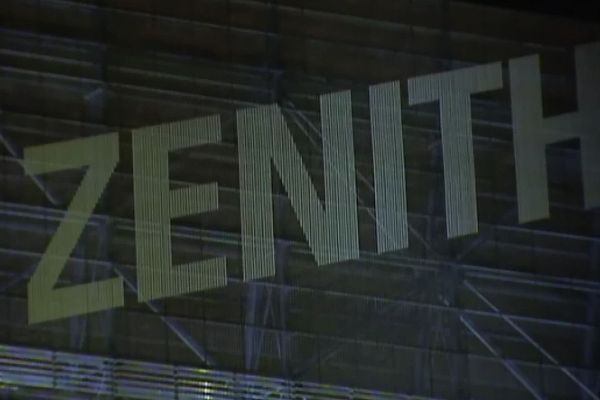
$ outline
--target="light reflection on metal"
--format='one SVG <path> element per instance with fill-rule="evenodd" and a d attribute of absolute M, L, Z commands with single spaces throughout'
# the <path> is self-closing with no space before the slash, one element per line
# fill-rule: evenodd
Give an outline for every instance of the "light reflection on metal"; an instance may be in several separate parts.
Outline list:
<path fill-rule="evenodd" d="M 464 281 L 464 285 L 468 289 L 502 319 L 522 337 L 563 373 L 575 384 L 593 400 L 600 400 L 599 395 L 595 393 L 576 376 L 570 369 L 566 367 L 554 357 L 541 345 L 536 341 L 519 325 L 509 316 L 505 314 L 473 285 L 468 281 Z"/>
<path fill-rule="evenodd" d="M 281 379 L 156 363 L 52 351 L 14 346 L 0 345 L 0 375 L 4 384 L 10 387 L 31 388 L 68 391 L 73 395 L 78 393 L 87 395 L 142 399 L 204 399 L 227 400 L 275 398 L 288 400 L 297 399 L 325 400 L 329 399 L 366 400 L 434 400 L 434 398 L 351 388 L 347 387 Z"/>

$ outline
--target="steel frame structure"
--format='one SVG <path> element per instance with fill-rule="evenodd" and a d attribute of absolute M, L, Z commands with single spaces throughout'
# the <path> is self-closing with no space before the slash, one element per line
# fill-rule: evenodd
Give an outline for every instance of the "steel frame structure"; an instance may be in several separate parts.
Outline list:
<path fill-rule="evenodd" d="M 135 306 L 136 285 L 131 251 L 134 228 L 130 198 L 114 200 L 131 185 L 131 170 L 120 166 L 99 212 L 94 214 L 60 284 L 68 284 L 115 275 L 122 276 L 128 288 L 126 308 L 40 326 L 25 325 L 25 285 L 42 253 L 45 242 L 60 220 L 78 177 L 40 179 L 22 174 L 22 146 L 118 130 L 126 147 L 126 131 L 136 126 L 220 112 L 225 129 L 224 142 L 214 154 L 196 150 L 173 163 L 175 185 L 209 178 L 209 174 L 221 170 L 222 208 L 235 214 L 237 189 L 233 178 L 236 166 L 233 112 L 237 109 L 275 101 L 282 105 L 314 177 L 320 177 L 320 138 L 315 104 L 318 94 L 352 88 L 357 143 L 364 144 L 369 131 L 365 82 L 389 79 L 393 65 L 397 79 L 535 52 L 558 62 L 543 71 L 550 106 L 560 110 L 569 94 L 565 84 L 571 82 L 567 46 L 600 37 L 600 26 L 442 0 L 420 5 L 407 1 L 370 10 L 349 4 L 343 13 L 327 2 L 303 6 L 291 0 L 278 4 L 256 0 L 231 0 L 226 4 L 203 0 L 186 12 L 154 4 L 154 8 L 113 1 L 104 2 L 57 0 L 19 3 L 9 0 L 0 5 L 0 95 L 1 190 L 0 203 L 0 311 L 0 396 L 23 398 L 184 398 L 497 399 L 600 399 L 599 324 L 600 213 L 581 210 L 576 179 L 579 151 L 568 145 L 549 148 L 549 166 L 565 173 L 552 175 L 552 210 L 561 216 L 544 224 L 517 226 L 512 178 L 502 171 L 512 166 L 510 111 L 502 95 L 473 99 L 475 152 L 483 159 L 497 153 L 478 176 L 478 200 L 484 203 L 479 236 L 448 242 L 441 233 L 444 222 L 438 115 L 434 108 L 406 108 L 406 140 L 416 154 L 408 163 L 408 179 L 419 205 L 409 209 L 411 249 L 381 257 L 368 250 L 361 251 L 361 262 L 336 265 L 317 273 L 280 184 L 274 184 L 277 228 L 277 275 L 274 279 L 243 283 L 238 272 L 240 239 L 235 222 L 219 220 L 209 227 L 196 220 L 173 224 L 176 251 L 197 256 L 224 255 L 233 260 L 227 289 Z M 372 179 L 368 155 L 361 153 L 358 164 L 360 214 L 368 228 L 361 241 L 373 231 Z M 517 31 L 472 26 L 468 18 L 541 20 L 540 27 L 521 26 Z M 150 33 L 138 25 L 128 29 L 150 39 L 137 50 L 115 36 L 128 24 L 149 23 Z M 264 50 L 245 61 L 241 40 L 264 40 Z M 169 26 L 191 34 L 201 45 L 177 46 Z M 375 61 L 345 65 L 348 49 Z M 199 36 L 213 31 L 229 42 L 210 44 Z M 190 163 L 206 163 L 208 172 L 185 170 Z M 363 28 L 382 43 L 351 34 Z M 293 58 L 293 46 L 301 45 L 303 57 Z M 76 18 L 95 23 L 90 27 L 76 25 Z M 296 27 L 294 17 L 306 22 L 307 28 Z M 381 14 L 393 8 L 396 20 Z M 554 23 L 562 28 L 550 35 Z M 201 6 L 216 12 L 202 14 Z M 397 35 L 406 42 L 393 44 Z"/>

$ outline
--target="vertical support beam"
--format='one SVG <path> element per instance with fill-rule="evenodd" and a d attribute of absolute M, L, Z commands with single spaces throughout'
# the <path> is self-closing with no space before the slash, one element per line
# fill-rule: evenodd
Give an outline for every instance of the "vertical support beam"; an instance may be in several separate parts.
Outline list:
<path fill-rule="evenodd" d="M 466 399 L 471 398 L 469 387 L 469 362 L 468 351 L 462 323 L 460 319 L 460 313 L 448 311 L 448 321 L 443 321 L 440 328 L 447 338 L 449 343 L 449 369 L 451 376 L 452 391 L 455 399 Z M 442 295 L 446 302 L 446 306 L 456 309 L 462 307 L 459 303 L 459 289 L 462 284 L 463 277 L 457 266 L 450 266 L 442 272 Z"/>
<path fill-rule="evenodd" d="M 72 316 L 69 320 L 70 340 L 70 349 L 75 351 L 82 350 L 85 340 L 88 317 L 89 314 Z M 81 266 L 75 268 L 72 272 L 73 280 L 75 284 L 80 284 L 88 279 L 89 279 L 89 271 L 87 263 L 83 262 Z M 83 260 L 86 260 L 85 252 L 86 254 L 85 242 L 81 242 L 74 250 L 74 254 Z M 86 237 L 86 232 L 82 236 Z"/>
<path fill-rule="evenodd" d="M 586 335 L 583 348 L 584 354 L 583 353 L 584 367 L 589 369 L 584 378 L 584 383 L 596 393 L 600 393 L 600 379 L 597 372 L 594 372 L 594 368 L 600 365 L 600 328 L 598 328 L 598 323 L 600 319 L 600 296 L 596 293 L 590 293 L 588 297 L 587 322 L 591 328 Z M 594 281 L 600 281 L 600 243 L 595 241 L 590 244 L 590 279 Z M 594 212 L 593 233 L 600 236 L 600 212 Z M 582 400 L 588 399 L 587 393 L 582 389 L 581 394 Z"/>
<path fill-rule="evenodd" d="M 254 367 L 257 363 L 257 358 L 259 358 L 261 349 L 260 348 L 262 341 L 259 336 L 262 330 L 258 326 L 259 317 L 258 317 L 260 305 L 262 304 L 262 300 L 264 289 L 264 285 L 258 285 L 251 281 L 248 285 L 248 297 L 246 301 L 247 306 L 246 309 L 244 333 L 245 347 L 245 369 L 248 373 L 254 371 Z"/>
<path fill-rule="evenodd" d="M 428 382 L 431 384 L 433 372 L 428 361 L 429 352 L 423 351 L 415 352 L 414 385 L 414 393 L 426 393 Z M 432 243 L 434 234 L 435 215 L 437 200 L 441 195 L 437 181 L 434 186 L 430 188 L 428 195 L 427 212 L 427 224 L 424 241 L 427 243 Z M 419 327 L 419 344 L 422 349 L 431 348 L 431 316 L 428 308 L 426 312 L 422 312 L 418 319 Z M 431 151 L 430 160 L 430 166 L 433 170 L 437 170 L 440 166 L 440 162 L 441 158 L 439 153 L 441 148 L 440 143 L 433 134 L 430 134 L 430 146 Z M 429 280 L 428 273 L 416 270 L 415 277 L 416 286 L 420 296 L 425 296 L 429 295 L 430 291 L 428 287 Z"/>
<path fill-rule="evenodd" d="M 108 218 L 97 225 L 98 243 L 97 245 L 98 259 L 108 262 L 112 262 L 110 255 L 110 250 L 111 236 L 113 233 L 113 224 L 112 219 Z M 107 350 L 111 350 L 114 338 L 113 335 L 114 310 L 111 309 L 104 312 L 104 321 L 102 325 L 103 334 L 105 338 L 104 342 Z M 108 269 L 92 270 L 94 278 L 107 279 L 110 275 L 110 270 Z"/>
<path fill-rule="evenodd" d="M 258 370 L 264 340 L 265 328 L 269 322 L 278 328 L 279 332 L 276 340 L 284 374 L 288 375 L 287 342 L 287 335 L 285 331 L 286 323 L 286 315 L 287 289 L 283 286 L 285 270 L 289 256 L 289 243 L 278 239 L 275 243 L 276 276 L 280 285 L 278 289 L 279 295 L 276 299 L 273 285 L 260 285 L 250 282 L 248 294 L 244 333 L 245 337 L 245 367 L 247 371 L 254 371 Z"/>
<path fill-rule="evenodd" d="M 278 312 L 279 321 L 278 325 L 279 331 L 279 352 L 283 375 L 286 379 L 291 377 L 291 366 L 289 356 L 289 336 L 287 332 L 288 303 L 289 291 L 286 284 L 286 271 L 288 264 L 290 253 L 290 243 L 280 239 L 276 253 L 276 269 L 277 267 L 276 277 L 279 284 L 279 293 L 278 302 L 279 314 Z"/>
<path fill-rule="evenodd" d="M 419 333 L 418 344 L 420 351 L 415 352 L 414 385 L 413 392 L 421 394 L 433 392 L 432 377 L 433 372 L 429 360 L 430 352 L 426 349 L 431 349 L 432 335 L 432 324 L 431 309 L 427 308 L 424 312 L 421 312 L 417 319 L 419 326 Z M 424 283 L 426 279 L 417 279 L 423 288 L 421 291 L 427 293 L 426 287 Z"/>

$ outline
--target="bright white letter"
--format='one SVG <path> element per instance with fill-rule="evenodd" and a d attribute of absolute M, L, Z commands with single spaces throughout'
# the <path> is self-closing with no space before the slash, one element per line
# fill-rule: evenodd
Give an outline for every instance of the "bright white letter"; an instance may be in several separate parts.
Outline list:
<path fill-rule="evenodd" d="M 440 109 L 445 191 L 445 200 L 447 219 L 447 237 L 452 238 L 478 232 L 476 189 L 473 146 L 472 139 L 471 104 L 471 94 L 498 89 L 503 86 L 501 62 L 413 78 L 408 81 L 409 93 L 409 105 L 439 101 Z"/>
<path fill-rule="evenodd" d="M 64 218 L 50 242 L 39 264 L 28 285 L 28 323 L 34 323 L 75 316 L 122 306 L 124 302 L 124 292 L 122 278 L 114 278 L 62 288 L 54 289 L 59 277 L 108 181 L 116 166 L 119 158 L 119 147 L 118 134 L 114 133 L 27 148 L 24 151 L 24 167 L 28 174 L 35 175 L 88 166 L 86 173 L 69 206 Z"/>
<path fill-rule="evenodd" d="M 272 202 L 271 197 L 271 161 L 279 173 L 318 265 L 323 265 L 359 257 L 355 174 L 350 91 L 321 96 L 321 110 L 324 168 L 325 200 L 322 205 L 314 186 L 297 150 L 280 109 L 274 105 L 238 111 L 237 118 L 240 165 L 240 189 L 244 280 L 257 279 L 275 275 Z"/>
<path fill-rule="evenodd" d="M 377 243 L 378 253 L 382 253 L 397 250 L 408 247 L 408 228 L 406 202 L 406 193 L 401 106 L 401 94 L 399 81 L 370 86 L 370 98 L 371 127 L 373 148 L 375 198 L 376 208 Z"/>
<path fill-rule="evenodd" d="M 138 301 L 148 301 L 227 285 L 226 261 L 223 257 L 176 266 L 172 266 L 171 232 L 171 219 L 213 210 L 218 207 L 218 188 L 216 183 L 205 185 L 197 185 L 170 191 L 168 159 L 169 152 L 203 144 L 219 142 L 221 135 L 220 121 L 218 116 L 182 121 L 137 129 L 133 131 L 133 154 L 137 268 L 138 290 Z"/>
<path fill-rule="evenodd" d="M 543 117 L 542 90 L 538 55 L 510 60 L 511 92 L 518 201 L 519 221 L 523 223 L 549 217 L 549 208 L 545 145 L 576 138 L 580 140 L 585 208 L 600 207 L 600 42 L 576 47 L 576 62 L 577 84 L 579 111 L 546 118 Z"/>

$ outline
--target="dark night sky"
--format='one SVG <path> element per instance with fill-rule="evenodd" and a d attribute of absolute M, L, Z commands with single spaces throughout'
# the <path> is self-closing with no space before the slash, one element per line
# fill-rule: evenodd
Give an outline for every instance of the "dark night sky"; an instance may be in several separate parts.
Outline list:
<path fill-rule="evenodd" d="M 504 8 L 512 8 L 563 16 L 577 19 L 600 22 L 600 0 L 464 0 L 468 2 L 493 5 Z"/>

